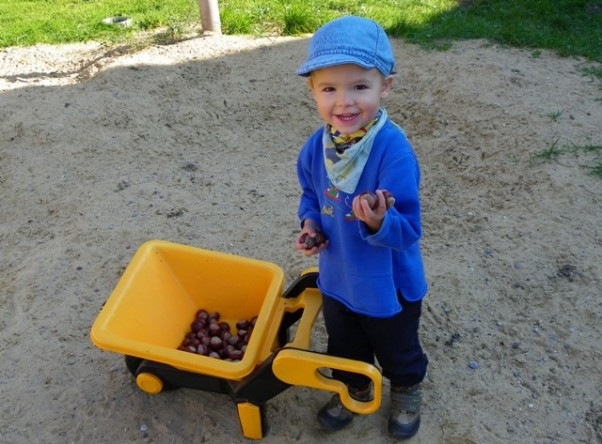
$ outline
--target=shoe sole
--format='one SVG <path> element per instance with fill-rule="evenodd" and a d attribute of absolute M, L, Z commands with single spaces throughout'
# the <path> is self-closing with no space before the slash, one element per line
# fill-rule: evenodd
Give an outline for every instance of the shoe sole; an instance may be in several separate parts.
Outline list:
<path fill-rule="evenodd" d="M 390 422 L 388 425 L 388 433 L 391 438 L 398 440 L 406 440 L 411 438 L 416 435 L 420 427 L 420 419 L 418 419 L 417 422 L 410 427 L 402 426 L 395 424 L 393 428 Z M 392 430 L 394 428 L 397 430 Z"/>

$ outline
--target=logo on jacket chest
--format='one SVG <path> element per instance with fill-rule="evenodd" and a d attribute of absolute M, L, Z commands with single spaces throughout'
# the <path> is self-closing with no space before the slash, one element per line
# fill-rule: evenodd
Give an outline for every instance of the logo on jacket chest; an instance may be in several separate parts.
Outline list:
<path fill-rule="evenodd" d="M 326 199 L 321 208 L 321 214 L 328 217 L 335 218 L 337 214 L 342 214 L 344 220 L 349 222 L 356 221 L 357 217 L 353 213 L 351 204 L 353 200 L 353 196 L 347 194 L 342 192 L 332 184 L 329 188 L 325 189 L 324 194 Z"/>

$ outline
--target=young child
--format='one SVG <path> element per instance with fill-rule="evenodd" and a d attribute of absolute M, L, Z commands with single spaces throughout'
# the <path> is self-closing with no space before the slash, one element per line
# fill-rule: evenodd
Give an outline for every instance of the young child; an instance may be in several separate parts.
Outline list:
<path fill-rule="evenodd" d="M 425 377 L 428 361 L 420 345 L 418 331 L 422 300 L 427 290 L 419 244 L 421 225 L 419 194 L 420 173 L 417 159 L 402 129 L 390 120 L 381 103 L 391 91 L 395 61 L 391 45 L 383 29 L 374 21 L 357 17 L 343 17 L 327 23 L 315 33 L 309 44 L 307 60 L 296 72 L 306 78 L 319 114 L 325 124 L 307 140 L 299 155 L 297 169 L 302 194 L 298 211 L 302 229 L 294 246 L 307 256 L 319 254 L 319 288 L 323 296 L 323 314 L 328 334 L 328 354 L 373 363 L 376 358 L 391 386 L 391 410 L 388 422 L 388 433 L 392 438 L 405 439 L 414 436 L 420 427 L 421 383 Z M 353 414 L 342 405 L 337 394 L 318 412 L 318 420 L 327 430 L 339 430 L 352 422 Z M 353 397 L 366 401 L 371 399 L 370 379 L 358 374 L 333 371 L 332 377 L 345 383 Z M 362 192 L 375 192 L 376 199 L 366 199 Z"/>

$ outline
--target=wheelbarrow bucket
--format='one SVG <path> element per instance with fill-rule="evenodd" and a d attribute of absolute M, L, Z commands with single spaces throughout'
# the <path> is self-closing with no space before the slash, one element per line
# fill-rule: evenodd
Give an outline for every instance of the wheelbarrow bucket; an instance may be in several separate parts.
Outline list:
<path fill-rule="evenodd" d="M 91 331 L 91 339 L 96 346 L 114 352 L 169 364 L 178 369 L 236 380 L 247 376 L 259 362 L 259 354 L 275 316 L 283 287 L 284 275 L 280 268 L 270 263 L 163 241 L 151 241 L 141 245 L 96 320 Z M 229 362 L 181 351 L 178 347 L 189 330 L 191 322 L 199 308 L 220 313 L 220 320 L 233 325 L 236 321 L 257 316 L 257 321 L 243 358 L 238 362 Z"/>

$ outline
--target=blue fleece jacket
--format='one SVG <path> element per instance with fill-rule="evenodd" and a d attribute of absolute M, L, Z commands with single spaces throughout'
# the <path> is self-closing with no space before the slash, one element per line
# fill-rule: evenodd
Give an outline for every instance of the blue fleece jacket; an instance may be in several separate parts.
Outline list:
<path fill-rule="evenodd" d="M 329 246 L 320 253 L 318 287 L 324 295 L 338 300 L 354 312 L 375 317 L 390 317 L 401 310 L 397 295 L 401 293 L 407 301 L 416 301 L 422 299 L 426 293 L 427 289 L 419 243 L 421 235 L 421 223 L 419 193 L 420 172 L 417 159 L 407 138 L 389 119 L 376 137 L 367 163 L 363 171 L 354 194 L 347 194 L 336 188 L 329 181 L 324 164 L 322 138 L 323 128 L 317 131 L 307 140 L 298 157 L 297 172 L 302 191 L 298 213 L 300 220 L 311 219 L 317 222 L 329 241 Z M 380 231 L 371 234 L 364 223 L 358 220 L 353 213 L 351 206 L 354 197 L 365 191 L 373 192 L 377 189 L 385 189 L 391 192 L 395 198 L 395 206 L 387 210 Z"/>

